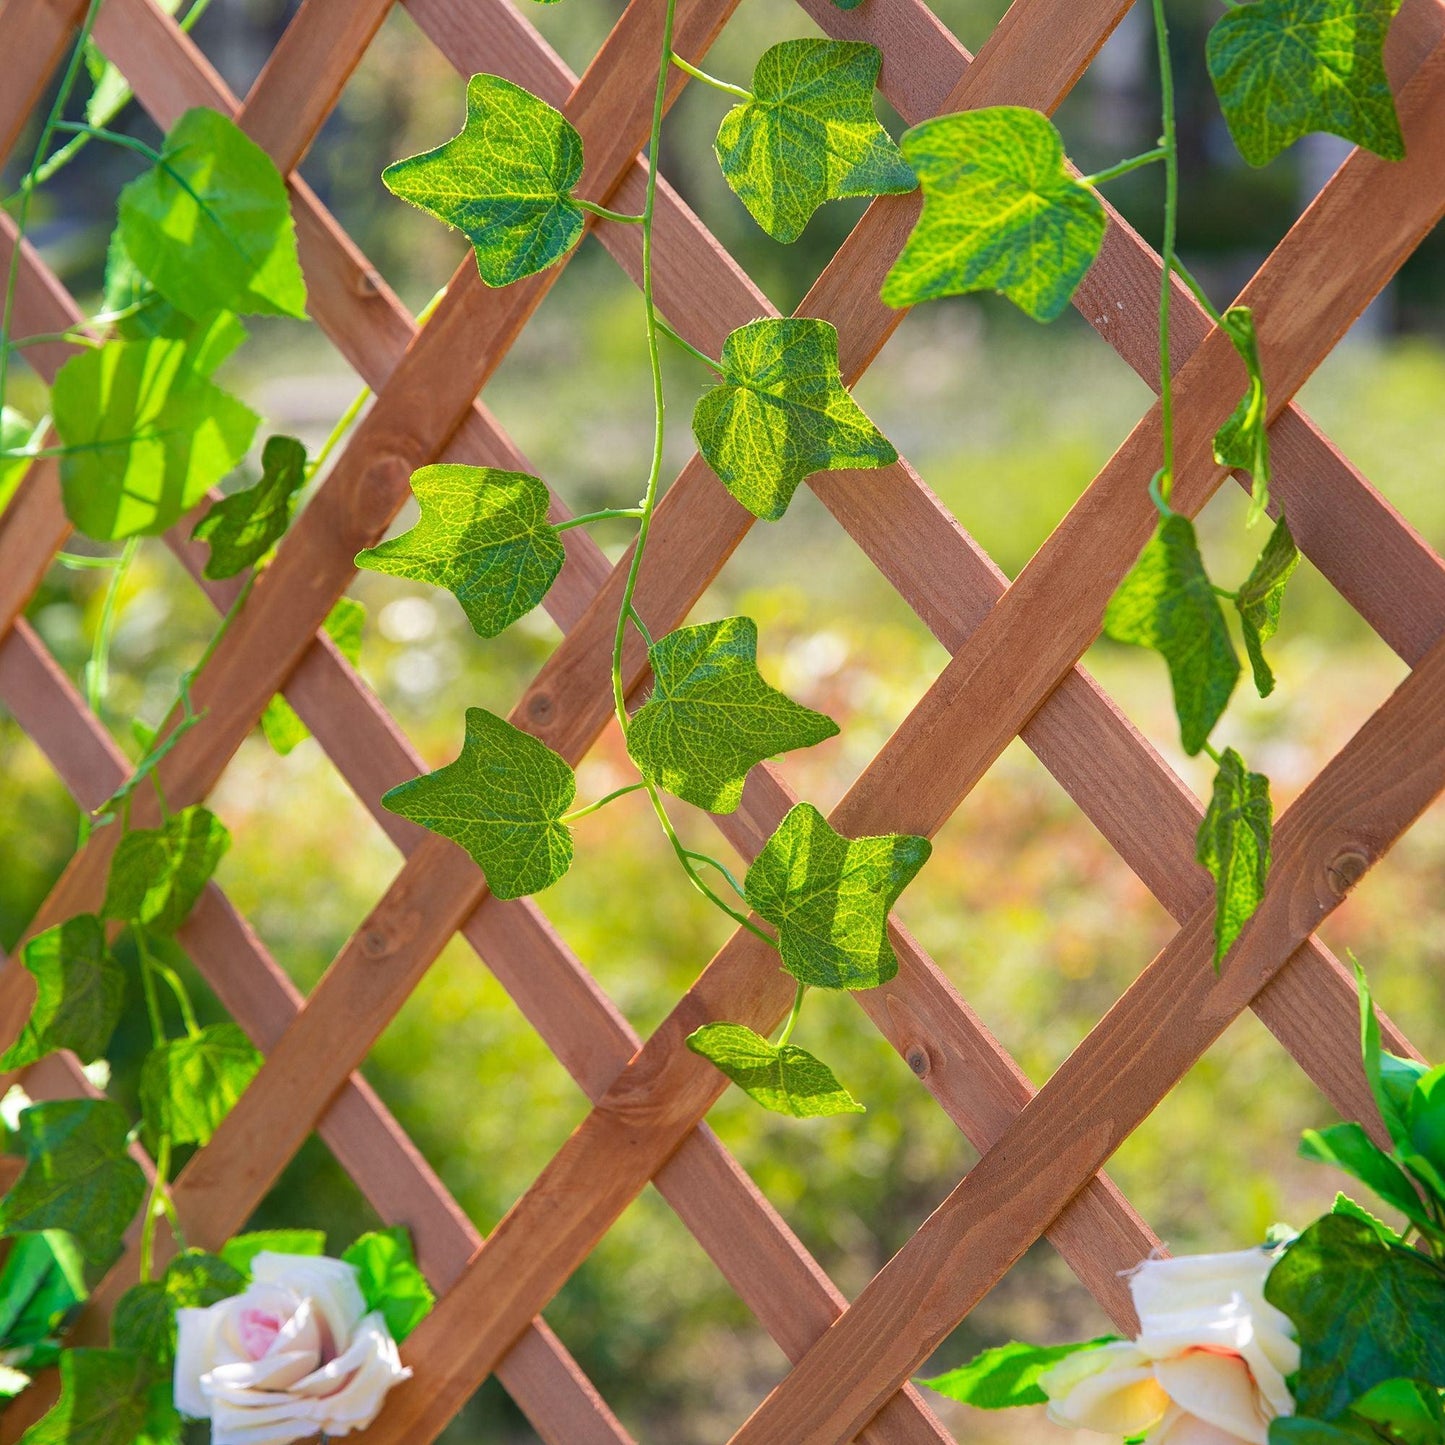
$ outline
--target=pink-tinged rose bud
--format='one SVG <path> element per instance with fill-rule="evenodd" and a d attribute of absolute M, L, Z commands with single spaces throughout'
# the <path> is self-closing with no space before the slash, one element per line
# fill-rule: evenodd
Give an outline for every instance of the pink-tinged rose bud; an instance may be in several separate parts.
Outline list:
<path fill-rule="evenodd" d="M 1118 1436 L 1148 1433 L 1149 1445 L 1267 1445 L 1270 1420 L 1294 1412 L 1285 1378 L 1298 1368 L 1300 1355 L 1290 1320 L 1263 1297 L 1264 1284 L 1277 1256 L 1268 1250 L 1255 1249 L 1231 1253 L 1146 1261 L 1129 1279 L 1140 1324 L 1139 1338 L 1073 1354 L 1045 1374 L 1038 1383 L 1049 1397 L 1049 1415 L 1060 1424 Z"/>
<path fill-rule="evenodd" d="M 178 1338 L 174 1380 L 175 1404 L 182 1414 L 211 1421 L 213 1445 L 283 1445 L 321 1435 L 340 1436 L 365 1428 L 374 1421 L 390 1388 L 409 1377 L 380 1313 L 367 1314 L 353 1265 L 330 1258 L 261 1252 L 252 1263 L 252 1284 L 242 1293 L 205 1309 L 182 1309 L 177 1312 Z"/>

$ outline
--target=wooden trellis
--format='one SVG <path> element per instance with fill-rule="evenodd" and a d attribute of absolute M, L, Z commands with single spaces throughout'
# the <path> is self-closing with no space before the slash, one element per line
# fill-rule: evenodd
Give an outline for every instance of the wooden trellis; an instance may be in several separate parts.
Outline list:
<path fill-rule="evenodd" d="M 631 1439 L 539 1314 L 650 1179 L 795 1366 L 733 1438 L 748 1445 L 949 1440 L 907 1376 L 1043 1233 L 1125 1331 L 1134 1321 L 1119 1275 L 1159 1243 L 1100 1167 L 1237 1015 L 1252 1007 L 1344 1116 L 1380 1127 L 1358 1064 L 1354 980 L 1311 932 L 1445 785 L 1445 565 L 1289 400 L 1445 210 L 1445 0 L 1405 0 L 1386 49 L 1408 151 L 1399 164 L 1354 151 L 1249 284 L 1272 408 L 1273 486 L 1302 550 L 1413 671 L 1280 819 L 1270 889 L 1221 978 L 1212 971 L 1212 885 L 1192 856 L 1200 803 L 1077 663 L 1154 521 L 1146 484 L 1159 458 L 1158 411 L 1152 408 L 1012 585 L 907 465 L 814 478 L 819 497 L 953 656 L 951 662 L 832 815 L 842 832 L 936 832 L 1015 735 L 1023 738 L 1179 924 L 1179 931 L 1040 1091 L 1036 1091 L 937 966 L 895 919 L 898 978 L 855 999 L 982 1155 L 944 1203 L 850 1306 L 702 1120 L 726 1081 L 682 1041 L 709 1018 L 773 1028 L 793 997 L 772 953 L 741 931 L 716 955 L 652 1037 L 641 1042 L 532 901 L 496 901 L 464 852 L 379 807 L 382 792 L 423 769 L 406 739 L 320 627 L 352 578 L 354 553 L 381 535 L 407 498 L 410 471 L 437 459 L 531 470 L 478 397 L 562 268 L 489 292 L 466 254 L 440 307 L 422 331 L 295 172 L 393 0 L 305 0 L 243 103 L 153 0 L 104 0 L 94 34 L 162 128 L 197 104 L 232 114 L 288 175 L 313 315 L 378 397 L 193 686 L 203 718 L 166 757 L 160 775 L 173 805 L 203 800 L 279 689 L 406 860 L 392 884 L 306 999 L 213 884 L 180 935 L 212 986 L 267 1057 L 249 1092 L 174 1185 L 189 1240 L 213 1247 L 239 1228 L 314 1129 L 385 1219 L 408 1224 L 441 1302 L 406 1347 L 419 1379 L 394 1393 L 366 1440 L 423 1445 L 494 1371 L 550 1445 Z M 594 1103 L 590 1115 L 484 1241 L 355 1069 L 443 947 L 460 930 Z M 869 0 L 855 11 L 799 0 L 828 34 L 881 47 L 881 89 L 906 121 L 1002 102 L 1055 110 L 1128 8 L 1127 0 L 1018 0 L 974 58 L 919 0 Z M 584 136 L 588 198 L 637 211 L 663 0 L 633 0 L 579 81 L 507 0 L 406 0 L 411 16 L 459 71 L 504 74 L 561 108 Z M 67 533 L 54 460 L 41 460 L 0 520 L 0 696 L 84 807 L 98 804 L 123 780 L 128 764 L 21 615 Z M 547 606 L 566 636 L 510 715 L 576 764 L 612 716 L 607 666 L 623 576 L 578 528 Z M 753 522 L 694 456 L 661 503 L 636 602 L 655 633 L 679 625 Z M 772 307 L 667 185 L 659 190 L 657 299 L 671 326 L 714 356 L 728 332 Z M 916 217 L 917 196 L 875 200 L 798 309 L 837 324 L 844 380 L 855 383 L 900 321 L 877 291 Z M 1224 480 L 1209 443 L 1245 384 L 1236 352 L 1176 284 L 1177 510 L 1195 514 Z M 1113 211 L 1102 255 L 1075 298 L 1084 318 L 1149 382 L 1155 369 L 1158 258 Z M 81 20 L 85 0 L 2 0 L 0 153 L 9 153 Z M 101 829 L 74 859 L 30 926 L 34 932 L 99 904 L 116 829 Z M 83 319 L 59 281 L 25 248 L 14 334 L 54 333 Z M 793 800 L 780 776 L 760 766 L 722 831 L 751 858 Z M 676 50 L 697 61 L 726 24 L 737 0 L 679 0 Z M 137 1274 L 133 1245 L 82 1316 L 80 1338 L 101 1341 L 108 1307 Z M 29 1010 L 31 978 L 12 961 L 0 973 L 0 1033 L 11 1037 Z M 31 1094 L 54 1097 L 88 1088 L 73 1059 L 56 1055 L 28 1072 Z M 206 582 L 187 521 L 166 540 L 220 610 L 231 606 L 240 584 Z M 597 235 L 634 280 L 641 269 L 636 229 L 602 222 Z M 0 1420 L 0 1441 L 14 1440 L 34 1412 L 27 1396 Z M 49 377 L 69 352 L 48 344 L 26 354 Z M 631 688 L 643 685 L 645 658 L 635 644 L 626 661 Z M 157 821 L 148 791 L 135 795 L 136 826 Z M 0 264 L 9 264 L 15 228 L 0 215 Z M 1413 1052 L 1387 1023 L 1387 1046 Z"/>

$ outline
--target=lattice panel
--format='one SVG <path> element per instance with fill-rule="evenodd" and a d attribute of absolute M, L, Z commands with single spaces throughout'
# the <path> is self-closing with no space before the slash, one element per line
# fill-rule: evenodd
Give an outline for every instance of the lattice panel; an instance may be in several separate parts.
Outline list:
<path fill-rule="evenodd" d="M 1015 735 L 1020 735 L 1180 925 L 1175 936 L 1039 1092 L 901 923 L 892 921 L 898 978 L 855 999 L 983 1156 L 915 1236 L 850 1305 L 703 1121 L 726 1081 L 682 1040 L 714 1017 L 774 1028 L 792 995 L 771 954 L 744 931 L 725 944 L 649 1040 L 640 1040 L 532 901 L 498 902 L 466 854 L 379 807 L 381 792 L 422 770 L 421 759 L 320 627 L 352 578 L 354 552 L 380 537 L 405 501 L 412 469 L 439 458 L 527 470 L 526 461 L 478 397 L 562 270 L 488 292 L 468 253 L 422 331 L 294 171 L 387 14 L 391 0 L 305 0 L 243 103 L 153 0 L 105 0 L 95 35 L 162 128 L 198 103 L 232 114 L 288 174 L 313 316 L 378 397 L 194 683 L 205 714 L 160 768 L 173 805 L 204 799 L 275 692 L 282 689 L 405 862 L 310 996 L 303 998 L 214 884 L 181 935 L 209 982 L 266 1055 L 265 1067 L 222 1128 L 179 1175 L 174 1195 L 191 1242 L 213 1247 L 242 1225 L 310 1132 L 318 1131 L 384 1219 L 409 1225 L 440 1304 L 407 1345 L 420 1379 L 392 1396 L 367 1440 L 424 1445 L 494 1371 L 550 1445 L 622 1444 L 630 1437 L 539 1314 L 650 1179 L 795 1366 L 733 1438 L 748 1445 L 949 1440 L 907 1377 L 1036 1239 L 1045 1233 L 1124 1331 L 1134 1323 L 1119 1273 L 1160 1245 L 1100 1168 L 1236 1016 L 1252 1007 L 1344 1116 L 1378 1127 L 1357 1060 L 1355 985 L 1312 931 L 1445 785 L 1445 565 L 1289 400 L 1445 210 L 1445 0 L 1405 0 L 1386 51 L 1408 147 L 1404 163 L 1353 153 L 1249 284 L 1273 409 L 1274 489 L 1303 551 L 1413 671 L 1280 819 L 1270 889 L 1221 978 L 1211 969 L 1212 886 L 1192 857 L 1201 804 L 1079 665 L 1111 594 L 1150 532 L 1159 412 L 1152 408 L 1012 585 L 908 466 L 812 479 L 824 504 L 951 654 L 951 662 L 832 815 L 843 832 L 937 832 Z M 451 936 L 460 931 L 594 1104 L 589 1116 L 484 1241 L 356 1070 Z M 881 47 L 881 90 L 908 123 L 970 107 L 1013 102 L 1053 112 L 1129 7 L 1124 0 L 1018 0 L 973 58 L 919 0 L 874 0 L 846 14 L 825 0 L 799 0 L 827 34 Z M 663 0 L 633 0 L 579 81 L 507 0 L 408 0 L 410 15 L 463 76 L 482 69 L 514 79 L 565 111 L 585 139 L 589 199 L 637 210 Z M 111 794 L 128 765 L 21 614 L 67 534 L 54 461 L 36 463 L 0 523 L 0 696 L 83 807 Z M 576 764 L 610 718 L 609 647 L 624 574 L 578 528 L 564 534 L 569 559 L 546 604 L 565 636 L 511 716 Z M 694 456 L 661 503 L 636 603 L 654 632 L 680 624 L 753 523 Z M 773 309 L 760 291 L 665 182 L 659 191 L 657 298 L 669 324 L 712 355 L 730 330 Z M 798 309 L 837 324 L 845 381 L 856 382 L 900 322 L 877 289 L 916 217 L 916 196 L 873 202 Z M 1183 284 L 1176 285 L 1177 509 L 1195 514 L 1224 481 L 1209 442 L 1242 388 L 1242 367 Z M 1113 211 L 1102 255 L 1075 298 L 1083 317 L 1152 385 L 1160 260 Z M 0 144 L 8 154 L 81 20 L 83 0 L 4 0 L 0 34 L 12 84 L 0 98 Z M 100 830 L 76 856 L 32 923 L 32 933 L 99 903 L 115 830 Z M 29 247 L 23 250 L 14 334 L 51 333 L 82 320 L 74 301 Z M 750 859 L 793 800 L 783 779 L 761 766 L 722 831 Z M 737 0 L 680 0 L 676 50 L 699 61 L 725 25 Z M 108 1307 L 137 1274 L 133 1246 L 104 1282 L 78 1328 L 82 1340 L 102 1340 Z M 39 1098 L 88 1088 L 74 1061 L 60 1055 L 30 1069 L 25 1086 Z M 0 972 L 0 1023 L 13 1032 L 30 1010 L 30 976 L 11 961 Z M 186 521 L 165 539 L 220 611 L 240 587 L 204 581 Z M 595 234 L 636 281 L 640 241 L 633 228 L 600 222 Z M 0 1419 L 0 1440 L 14 1440 L 45 1398 L 37 1389 Z M 27 353 L 48 378 L 69 352 L 54 344 Z M 633 694 L 646 682 L 640 646 L 626 667 Z M 9 264 L 15 230 L 0 217 L 0 264 Z M 135 796 L 135 825 L 156 821 L 146 792 Z M 1414 1052 L 1387 1022 L 1388 1047 Z"/>

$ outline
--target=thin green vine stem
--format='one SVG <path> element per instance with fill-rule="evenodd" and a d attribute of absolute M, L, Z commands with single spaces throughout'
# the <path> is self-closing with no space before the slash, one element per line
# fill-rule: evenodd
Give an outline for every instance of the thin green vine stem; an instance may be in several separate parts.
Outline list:
<path fill-rule="evenodd" d="M 141 978 L 147 1013 L 152 1033 L 154 1047 L 163 1047 L 168 1038 L 155 980 L 157 963 L 151 952 L 145 929 L 139 925 L 133 925 L 131 931 L 140 965 Z"/>
<path fill-rule="evenodd" d="M 646 783 L 638 781 L 621 787 L 582 807 L 562 815 L 559 821 L 569 825 L 595 813 L 621 797 L 646 788 Z"/>
<path fill-rule="evenodd" d="M 1163 145 L 1148 152 L 1123 160 L 1112 166 L 1098 172 L 1080 178 L 1080 184 L 1097 187 L 1141 168 L 1167 158 L 1167 150 Z"/>
<path fill-rule="evenodd" d="M 738 881 L 730 869 L 719 860 L 710 855 L 688 848 L 687 853 L 691 859 L 711 867 L 722 875 L 739 898 L 746 900 L 744 888 Z"/>
<path fill-rule="evenodd" d="M 169 1134 L 162 1134 L 156 1152 L 154 1177 L 146 1205 L 139 1248 L 139 1278 L 141 1283 L 148 1283 L 152 1278 L 156 1224 L 161 1213 L 170 1214 L 168 1182 L 171 1161 L 172 1143 Z"/>
<path fill-rule="evenodd" d="M 690 76 L 719 91 L 733 96 L 745 102 L 753 102 L 755 98 L 754 94 L 742 87 L 729 83 L 711 75 L 688 62 L 669 48 L 669 58 L 672 64 Z"/>
<path fill-rule="evenodd" d="M 641 507 L 603 509 L 571 517 L 561 522 L 553 524 L 554 531 L 561 532 L 577 527 L 589 525 L 605 520 L 621 518 L 638 519 L 644 514 Z"/>
<path fill-rule="evenodd" d="M 698 360 L 720 375 L 722 374 L 722 368 L 719 362 L 694 346 L 664 321 L 658 318 L 658 326 L 661 332 Z"/>
<path fill-rule="evenodd" d="M 140 140 L 104 126 L 93 125 L 87 122 L 57 122 L 55 129 L 61 132 L 102 140 L 140 155 L 156 165 L 165 166 L 170 174 L 175 175 L 166 164 L 163 154 Z"/>
<path fill-rule="evenodd" d="M 11 332 L 21 259 L 36 175 L 75 85 L 85 49 L 102 0 L 90 0 L 70 59 L 41 132 L 27 175 L 16 218 L 16 233 L 5 286 L 3 311 L 0 315 L 0 405 L 4 402 L 7 392 Z"/>
<path fill-rule="evenodd" d="M 39 345 L 59 343 L 84 346 L 99 350 L 103 343 L 96 338 L 86 334 L 77 326 L 61 331 L 33 334 L 18 340 L 8 341 L 7 346 L 11 353 Z M 90 325 L 89 321 L 79 325 Z"/>
<path fill-rule="evenodd" d="M 1171 494 L 1174 472 L 1174 441 L 1170 338 L 1170 307 L 1178 218 L 1178 145 L 1176 124 L 1174 83 L 1164 0 L 1151 0 L 1155 27 L 1160 73 L 1163 130 L 1161 145 L 1165 152 L 1165 221 L 1162 248 L 1162 268 L 1159 312 L 1160 398 L 1162 465 L 1158 494 L 1167 505 Z"/>
<path fill-rule="evenodd" d="M 115 564 L 105 592 L 100 619 L 85 673 L 87 705 L 98 718 L 109 688 L 109 657 L 118 610 L 119 595 L 139 549 L 140 538 L 132 537 L 126 542 L 124 550 Z"/>
<path fill-rule="evenodd" d="M 1177 255 L 1171 258 L 1172 269 L 1184 281 L 1211 319 L 1214 325 L 1219 326 L 1223 324 L 1223 315 L 1198 280 L 1183 264 Z"/>
<path fill-rule="evenodd" d="M 776 1043 L 776 1047 L 780 1050 L 789 1043 L 796 1026 L 808 988 L 807 984 L 799 981 L 797 987 L 793 1004 L 789 1015 L 782 1032 Z"/>
<path fill-rule="evenodd" d="M 645 218 L 641 215 L 619 212 L 574 195 L 572 199 L 579 207 L 603 219 L 623 224 L 643 224 Z"/>
<path fill-rule="evenodd" d="M 100 570 L 118 567 L 122 561 L 122 555 L 104 556 L 93 556 L 62 551 L 56 554 L 54 558 L 55 563 L 69 570 Z"/>

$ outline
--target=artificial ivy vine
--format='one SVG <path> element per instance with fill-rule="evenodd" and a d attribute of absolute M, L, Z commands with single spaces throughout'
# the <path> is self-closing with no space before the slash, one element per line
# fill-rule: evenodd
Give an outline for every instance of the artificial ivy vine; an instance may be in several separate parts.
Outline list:
<path fill-rule="evenodd" d="M 612 701 L 639 780 L 578 806 L 573 768 L 537 738 L 479 707 L 469 709 L 459 758 L 384 795 L 385 807 L 461 844 L 502 899 L 541 891 L 569 869 L 575 828 L 619 796 L 643 790 L 691 886 L 774 949 L 796 986 L 794 1006 L 775 1040 L 728 1020 L 702 1026 L 687 1042 L 766 1109 L 803 1118 L 862 1109 L 829 1067 L 792 1041 L 808 989 L 874 989 L 897 974 L 886 918 L 931 851 L 922 836 L 843 837 L 806 801 L 790 809 L 740 881 L 723 862 L 684 846 L 672 824 L 670 798 L 719 814 L 739 808 L 747 773 L 764 759 L 832 737 L 837 724 L 772 687 L 759 667 L 757 625 L 741 616 L 652 636 L 636 602 L 661 484 L 666 415 L 660 349 L 666 335 L 708 364 L 718 379 L 697 401 L 691 425 L 700 452 L 730 495 L 760 520 L 781 520 L 799 484 L 819 471 L 888 467 L 898 454 L 845 388 L 834 327 L 818 317 L 760 318 L 734 330 L 713 359 L 668 328 L 654 299 L 654 220 L 667 84 L 674 67 L 735 101 L 719 122 L 715 155 L 729 186 L 768 236 L 789 243 L 830 199 L 922 191 L 922 213 L 880 293 L 895 308 L 982 289 L 1000 292 L 1041 323 L 1061 314 L 1098 254 L 1108 225 L 1099 188 L 1146 164 L 1164 167 L 1165 213 L 1159 335 L 1161 457 L 1149 486 L 1159 525 L 1106 609 L 1106 632 L 1166 659 L 1185 752 L 1208 752 L 1219 768 L 1197 853 L 1216 881 L 1216 964 L 1222 961 L 1261 898 L 1269 866 L 1271 811 L 1267 779 L 1212 739 L 1242 671 L 1227 612 L 1232 609 L 1260 696 L 1275 685 L 1265 652 L 1299 553 L 1281 515 L 1237 591 L 1211 582 L 1190 520 L 1169 506 L 1175 466 L 1169 349 L 1171 276 L 1182 277 L 1243 360 L 1248 388 L 1215 439 L 1215 461 L 1252 476 L 1251 525 L 1269 508 L 1268 402 L 1252 315 L 1240 306 L 1220 313 L 1175 256 L 1179 151 L 1163 0 L 1152 0 L 1164 106 L 1160 145 L 1088 177 L 1072 170 L 1053 122 L 1033 109 L 1003 105 L 934 118 L 892 140 L 873 109 L 882 54 L 867 43 L 788 40 L 761 55 L 748 88 L 712 77 L 673 51 L 676 0 L 661 15 L 644 210 L 628 216 L 578 196 L 584 141 L 563 114 L 505 77 L 472 76 L 460 134 L 383 172 L 389 190 L 467 236 L 484 283 L 503 287 L 559 263 L 595 221 L 641 228 L 642 303 L 656 425 L 641 501 L 552 524 L 543 480 L 495 468 L 443 463 L 415 472 L 416 526 L 357 555 L 358 566 L 451 590 L 479 638 L 493 638 L 541 602 L 563 566 L 562 531 L 608 518 L 637 523 L 611 650 Z M 176 1440 L 180 1424 L 164 1384 L 175 1349 L 175 1311 L 206 1308 L 247 1288 L 258 1249 L 318 1254 L 313 1236 L 234 1240 L 215 1256 L 188 1249 L 168 1190 L 176 1152 L 208 1142 L 262 1060 L 235 1024 L 201 1025 L 176 967 L 177 937 L 228 845 L 225 827 L 203 807 L 168 808 L 156 766 L 197 721 L 186 676 L 160 733 L 136 725 L 140 755 L 125 786 L 81 824 L 118 830 L 103 904 L 31 938 L 20 959 L 35 981 L 35 1008 L 0 1066 L 15 1071 L 61 1048 L 91 1065 L 102 1061 L 136 976 L 154 1041 L 141 1073 L 139 1122 L 105 1096 L 28 1105 L 10 1123 L 27 1168 L 0 1204 L 0 1233 L 16 1239 L 0 1277 L 1 1392 L 60 1358 L 62 1403 L 25 1437 L 32 1445 L 82 1439 L 67 1421 L 99 1419 L 86 1441 Z M 48 419 L 2 409 L 0 507 L 37 456 L 57 457 L 65 509 L 76 529 L 119 554 L 60 557 L 65 565 L 112 569 L 86 688 L 92 708 L 104 703 L 107 647 L 123 579 L 141 542 L 183 519 L 250 451 L 260 419 L 214 381 L 217 368 L 246 338 L 243 315 L 305 316 L 306 295 L 283 177 L 232 121 L 202 108 L 182 115 L 158 152 L 108 127 L 130 94 L 88 38 L 100 0 L 93 0 L 15 205 L 22 236 L 35 190 L 91 141 L 127 147 L 144 166 L 120 196 L 101 313 L 58 337 L 11 339 L 21 248 L 13 252 L 0 337 L 0 402 L 14 350 L 58 338 L 82 348 L 54 377 Z M 1208 38 L 1207 61 L 1229 130 L 1247 163 L 1262 166 L 1307 131 L 1328 130 L 1392 158 L 1404 151 L 1381 54 L 1395 0 L 1232 0 Z M 315 458 L 288 436 L 266 439 L 259 482 L 211 504 L 194 528 L 213 580 L 264 568 L 311 480 L 360 412 L 362 393 Z M 111 1349 L 60 1351 L 57 1335 L 140 1211 L 140 1281 L 116 1307 Z M 364 1293 L 400 1339 L 431 1300 L 402 1236 L 368 1236 L 352 1250 Z M 630 712 L 622 660 L 630 629 L 645 642 L 653 686 Z M 365 614 L 342 598 L 325 627 L 354 662 Z M 306 736 L 301 720 L 277 697 L 262 724 L 281 752 Z M 63 119 L 84 60 L 95 83 L 84 123 Z M 159 806 L 159 827 L 132 828 L 131 799 L 149 784 Z M 155 1230 L 165 1217 L 182 1252 L 160 1269 Z M 149 1182 L 128 1150 L 138 1138 L 156 1161 Z M 246 603 L 248 580 L 220 631 Z"/>

